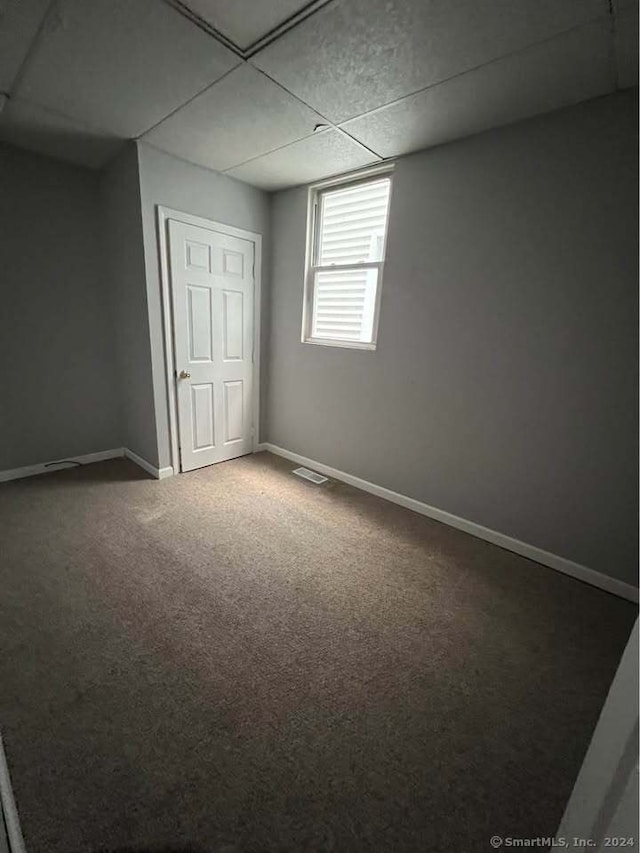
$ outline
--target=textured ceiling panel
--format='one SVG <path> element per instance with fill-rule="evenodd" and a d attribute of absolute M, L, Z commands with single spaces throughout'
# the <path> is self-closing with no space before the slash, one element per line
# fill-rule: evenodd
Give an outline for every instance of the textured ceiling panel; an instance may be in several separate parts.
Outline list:
<path fill-rule="evenodd" d="M 144 140 L 162 149 L 199 165 L 218 170 L 224 170 L 277 148 L 312 134 L 315 125 L 322 122 L 321 118 L 251 66 L 243 64 L 144 136 Z"/>
<path fill-rule="evenodd" d="M 54 114 L 39 106 L 11 98 L 0 115 L 0 139 L 11 144 L 42 154 L 90 168 L 100 168 L 115 156 L 124 143 L 121 139 L 94 131 L 64 117 Z"/>
<path fill-rule="evenodd" d="M 377 162 L 377 158 L 336 130 L 328 130 L 292 144 L 230 170 L 226 174 L 266 190 L 274 190 L 310 182 L 327 176 L 344 172 Z"/>
<path fill-rule="evenodd" d="M 369 114 L 345 123 L 345 130 L 384 157 L 394 156 L 434 145 L 610 92 L 615 89 L 615 71 L 611 55 L 609 22 L 605 21 L 590 24 L 537 46 L 457 77 Z"/>
<path fill-rule="evenodd" d="M 621 8 L 615 18 L 615 50 L 618 78 L 618 84 L 622 89 L 638 85 L 639 79 L 638 50 L 638 35 L 639 21 L 638 6 L 637 1 L 634 5 Z"/>
<path fill-rule="evenodd" d="M 124 137 L 138 136 L 191 97 L 238 64 L 237 57 L 169 6 L 152 0 L 60 0 L 54 24 L 38 42 L 33 56 L 17 91 L 18 96 Z"/>
<path fill-rule="evenodd" d="M 306 6 L 309 0 L 246 0 L 181 0 L 185 5 L 236 44 L 239 48 L 245 49 Z"/>
<path fill-rule="evenodd" d="M 17 74 L 49 4 L 49 0 L 6 0 L 0 4 L 0 92 L 9 92 Z"/>
<path fill-rule="evenodd" d="M 341 121 L 383 105 L 432 84 L 549 37 L 608 12 L 608 0 L 427 0 L 335 0 L 253 57 L 252 62 L 332 121 Z"/>

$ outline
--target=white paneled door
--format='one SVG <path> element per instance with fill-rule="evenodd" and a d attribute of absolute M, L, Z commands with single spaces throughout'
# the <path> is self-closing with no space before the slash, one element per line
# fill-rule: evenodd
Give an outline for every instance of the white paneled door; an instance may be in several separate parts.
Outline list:
<path fill-rule="evenodd" d="M 186 471 L 233 458 L 252 452 L 252 406 L 254 315 L 254 243 L 215 231 L 174 220 L 169 220 L 169 246 L 173 315 L 179 441 L 181 469 Z"/>

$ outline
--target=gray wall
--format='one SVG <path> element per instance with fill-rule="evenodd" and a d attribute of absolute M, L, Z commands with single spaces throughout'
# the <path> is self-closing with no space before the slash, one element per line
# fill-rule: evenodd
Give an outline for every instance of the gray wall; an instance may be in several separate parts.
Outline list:
<path fill-rule="evenodd" d="M 273 251 L 269 389 L 266 440 L 633 584 L 637 579 L 637 170 L 636 109 L 634 96 L 622 93 L 400 159 L 393 188 L 378 349 L 375 353 L 300 344 L 304 262 L 306 191 L 302 188 L 277 194 L 272 205 Z"/>
<path fill-rule="evenodd" d="M 0 471 L 120 446 L 120 408 L 116 380 L 113 324 L 102 260 L 98 177 L 93 173 L 0 144 L 0 276 L 2 284 L 2 300 L 0 312 L 0 361 L 2 368 L 0 422 Z"/>
<path fill-rule="evenodd" d="M 151 350 L 147 298 L 137 146 L 132 142 L 113 163 L 101 174 L 101 186 L 105 263 L 116 326 L 118 381 L 122 404 L 122 429 L 121 444 L 156 465 L 158 452 L 152 376 Z"/>
<path fill-rule="evenodd" d="M 147 294 L 151 340 L 151 350 L 158 447 L 158 459 L 147 460 L 162 467 L 170 465 L 170 445 L 164 349 L 163 322 L 157 238 L 156 206 L 160 205 L 258 233 L 263 235 L 263 272 L 262 282 L 263 306 L 267 299 L 268 289 L 268 260 L 264 255 L 269 239 L 269 201 L 266 193 L 218 173 L 195 166 L 164 153 L 141 142 L 138 147 L 140 170 L 145 259 L 147 276 Z M 265 307 L 262 329 L 268 328 L 268 315 Z"/>

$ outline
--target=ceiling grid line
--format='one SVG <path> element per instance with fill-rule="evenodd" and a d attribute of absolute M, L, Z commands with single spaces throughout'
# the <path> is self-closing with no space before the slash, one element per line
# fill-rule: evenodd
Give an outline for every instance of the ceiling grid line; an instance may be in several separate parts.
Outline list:
<path fill-rule="evenodd" d="M 156 128 L 170 118 L 179 112 L 194 101 L 199 97 L 217 85 L 240 67 L 247 63 L 242 59 L 237 65 L 225 72 L 222 76 L 211 83 L 207 84 L 204 88 L 197 92 L 191 97 L 144 131 L 132 138 L 136 140 L 142 140 L 144 136 L 150 133 Z"/>
<path fill-rule="evenodd" d="M 308 103 L 294 93 L 276 79 L 272 77 L 266 72 L 256 67 L 249 63 L 254 69 L 304 106 L 318 114 L 323 120 L 329 128 L 343 133 L 351 139 L 357 144 L 365 149 L 375 156 L 383 159 L 379 154 L 357 140 Z M 242 165 L 274 151 L 287 147 L 288 145 L 314 135 L 314 130 L 309 135 L 285 144 L 255 157 L 237 164 L 233 168 Z"/>
<path fill-rule="evenodd" d="M 300 184 L 364 166 L 637 85 L 637 7 L 629 0 L 376 0 L 206 0 L 50 0 L 26 0 L 11 13 L 0 31 L 0 83 L 10 95 L 0 116 L 0 140 L 94 168 L 102 168 L 127 139 L 140 140 L 171 155 L 269 190 Z"/>
<path fill-rule="evenodd" d="M 375 108 L 350 117 L 337 126 L 340 127 L 342 123 L 347 123 L 363 117 L 374 114 L 406 99 L 462 77 L 469 75 L 489 66 L 497 64 L 506 59 L 516 57 L 534 48 L 548 44 L 593 23 L 604 22 L 607 18 L 603 15 L 598 15 L 588 21 L 566 29 L 546 38 L 530 43 L 525 46 L 501 55 L 472 67 L 456 73 L 448 77 L 440 79 L 423 87 L 416 89 L 385 103 L 381 104 Z"/>
<path fill-rule="evenodd" d="M 46 10 L 39 24 L 28 48 L 16 73 L 9 89 L 10 90 L 5 93 L 9 99 L 13 96 L 23 77 L 30 61 L 34 54 L 40 38 L 51 20 L 59 0 L 49 0 Z"/>
<path fill-rule="evenodd" d="M 344 124 L 366 116 L 372 115 L 415 95 L 423 93 L 438 86 L 456 79 L 473 73 L 480 69 L 500 62 L 504 59 L 517 56 L 522 53 L 555 40 L 590 24 L 605 20 L 605 16 L 601 14 L 586 22 L 582 23 L 546 38 L 528 44 L 511 52 L 455 74 L 410 92 L 369 111 L 346 119 Z M 318 111 L 312 106 L 262 69 L 255 68 L 261 73 L 278 86 L 305 106 L 315 110 L 323 119 L 329 127 L 349 137 L 352 141 L 366 149 L 370 153 L 381 160 L 391 159 L 390 155 L 386 157 L 365 144 L 350 133 L 340 124 L 335 123 Z M 283 149 L 313 135 L 312 133 L 307 137 L 302 137 L 255 156 L 223 170 L 224 173 L 257 160 L 266 155 Z"/>
<path fill-rule="evenodd" d="M 303 7 L 286 18 L 245 48 L 243 48 L 195 11 L 183 0 L 163 0 L 167 4 L 186 17 L 214 38 L 238 54 L 240 58 L 247 60 L 321 9 L 336 0 L 311 0 Z"/>
<path fill-rule="evenodd" d="M 245 57 L 247 60 L 292 29 L 305 21 L 314 14 L 331 3 L 335 2 L 335 0 L 313 0 L 309 3 L 298 12 L 293 14 L 287 19 L 267 33 L 247 48 L 245 52 Z"/>
<path fill-rule="evenodd" d="M 199 15 L 192 10 L 184 3 L 179 0 L 163 0 L 166 4 L 184 17 L 208 35 L 216 40 L 228 49 L 237 54 L 240 59 L 247 59 L 244 55 L 244 51 L 230 39 Z"/>
<path fill-rule="evenodd" d="M 266 156 L 283 150 L 295 144 L 318 136 L 323 133 L 328 132 L 323 130 L 316 134 L 312 133 L 308 135 L 286 143 L 247 159 L 221 170 L 224 175 L 235 169 L 247 165 Z M 348 138 L 359 146 L 378 159 L 382 161 L 384 158 L 361 143 L 349 134 L 345 132 L 339 127 L 331 125 L 326 129 L 335 131 Z"/>

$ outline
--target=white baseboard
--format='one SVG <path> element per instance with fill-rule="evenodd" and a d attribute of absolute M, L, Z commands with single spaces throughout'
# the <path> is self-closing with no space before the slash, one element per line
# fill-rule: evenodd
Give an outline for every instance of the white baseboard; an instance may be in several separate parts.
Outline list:
<path fill-rule="evenodd" d="M 73 462 L 85 464 L 121 457 L 125 454 L 123 448 L 116 448 L 77 456 L 70 456 L 63 459 L 50 462 L 27 466 L 10 470 L 0 471 L 0 482 L 4 482 L 27 477 L 72 467 L 64 463 Z"/>
<path fill-rule="evenodd" d="M 637 603 L 639 598 L 638 588 L 567 559 L 520 541 L 471 521 L 459 517 L 383 487 L 377 485 L 319 462 L 269 443 L 259 443 L 256 450 L 265 450 L 317 471 L 327 476 L 341 481 L 484 540 L 529 559 L 623 598 Z"/>
<path fill-rule="evenodd" d="M 154 466 L 142 457 L 125 447 L 122 452 L 124 456 L 152 475 L 155 479 L 163 479 L 167 477 L 173 476 L 174 472 L 171 466 L 160 468 Z"/>
<path fill-rule="evenodd" d="M 8 470 L 0 471 L 0 483 L 73 467 L 65 463 L 75 462 L 83 465 L 115 458 L 126 457 L 157 479 L 163 479 L 175 474 L 171 466 L 159 469 L 137 454 L 127 448 L 123 447 L 76 456 L 70 456 L 60 460 Z"/>
<path fill-rule="evenodd" d="M 10 853 L 26 853 L 17 810 L 12 788 L 3 742 L 0 734 L 0 801 L 1 807 L 0 812 L 0 833 L 4 833 L 5 829 Z"/>

